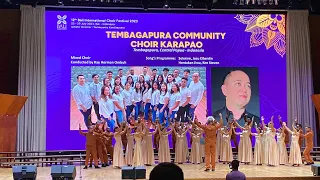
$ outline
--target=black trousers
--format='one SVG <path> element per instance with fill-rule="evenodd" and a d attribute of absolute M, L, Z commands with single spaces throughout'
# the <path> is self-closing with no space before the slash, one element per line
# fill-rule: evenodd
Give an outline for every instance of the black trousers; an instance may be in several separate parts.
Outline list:
<path fill-rule="evenodd" d="M 189 114 L 189 110 L 190 104 L 189 104 L 184 107 L 180 106 L 178 111 L 177 114 L 177 120 L 183 122 L 187 122 L 188 120 L 187 115 Z"/>
<path fill-rule="evenodd" d="M 101 119 L 99 112 L 99 103 L 97 103 L 93 102 L 94 110 L 96 114 L 98 120 L 102 120 Z"/>

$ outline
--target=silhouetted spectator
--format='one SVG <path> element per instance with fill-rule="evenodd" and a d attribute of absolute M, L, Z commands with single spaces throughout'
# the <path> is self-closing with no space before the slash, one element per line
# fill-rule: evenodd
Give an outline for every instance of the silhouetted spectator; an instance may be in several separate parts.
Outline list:
<path fill-rule="evenodd" d="M 165 162 L 167 163 L 162 163 L 158 164 L 151 172 L 150 175 L 149 180 L 184 180 L 184 175 L 182 169 L 178 166 L 173 163 L 169 163 Z"/>

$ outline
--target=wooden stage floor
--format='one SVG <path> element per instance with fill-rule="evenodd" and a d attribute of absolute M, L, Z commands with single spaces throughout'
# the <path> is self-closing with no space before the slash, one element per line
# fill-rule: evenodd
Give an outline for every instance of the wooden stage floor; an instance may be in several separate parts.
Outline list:
<path fill-rule="evenodd" d="M 320 179 L 320 177 L 314 177 L 311 171 L 311 167 L 303 165 L 299 167 L 293 167 L 289 165 L 283 166 L 274 167 L 250 165 L 240 165 L 240 171 L 244 172 L 248 179 L 292 179 L 296 180 L 301 179 Z M 186 179 L 197 179 L 201 180 L 208 179 L 224 179 L 226 175 L 230 170 L 227 165 L 219 163 L 216 168 L 216 172 L 204 172 L 203 170 L 199 170 L 204 164 L 197 165 L 187 164 L 183 165 L 179 165 L 183 170 Z M 81 170 L 83 180 L 100 180 L 104 179 L 109 180 L 121 180 L 121 170 L 112 168 L 113 167 L 108 167 L 95 170 L 90 168 L 86 170 Z M 37 180 L 51 180 L 50 173 L 50 167 L 38 167 L 37 172 L 38 170 Z M 0 180 L 5 180 L 12 179 L 12 172 L 11 168 L 0 168 Z M 77 173 L 76 180 L 80 180 L 80 170 L 78 165 L 77 167 Z M 147 167 L 147 179 L 149 174 L 153 167 Z M 288 177 L 286 178 L 278 178 L 280 177 Z"/>

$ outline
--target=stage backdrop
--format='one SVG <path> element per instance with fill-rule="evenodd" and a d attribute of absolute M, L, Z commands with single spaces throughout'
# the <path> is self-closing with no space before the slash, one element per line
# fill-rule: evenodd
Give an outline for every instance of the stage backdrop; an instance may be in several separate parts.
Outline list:
<path fill-rule="evenodd" d="M 268 119 L 274 114 L 280 114 L 286 120 L 286 67 L 285 14 L 193 14 L 113 12 L 86 12 L 46 11 L 46 30 L 47 52 L 46 71 L 47 87 L 47 150 L 84 149 L 85 145 L 85 138 L 81 137 L 77 131 L 79 122 L 84 127 L 83 117 L 78 109 L 71 92 L 77 82 L 77 74 L 83 74 L 88 84 L 92 81 L 91 74 L 98 74 L 101 82 L 106 76 L 108 70 L 113 72 L 113 79 L 118 73 L 118 69 L 122 69 L 125 77 L 132 68 L 136 76 L 143 73 L 143 67 L 147 67 L 147 74 L 151 75 L 151 69 L 157 69 L 157 75 L 162 74 L 164 68 L 168 68 L 170 75 L 175 69 L 179 70 L 178 76 L 182 77 L 185 69 L 191 70 L 190 81 L 193 73 L 198 72 L 205 89 L 196 111 L 200 121 L 205 122 L 205 113 L 207 109 L 210 114 L 226 106 L 225 95 L 222 91 L 222 87 L 229 70 L 237 70 L 242 76 L 230 78 L 229 91 L 228 96 L 234 97 L 233 106 L 241 105 L 246 107 L 246 111 L 257 117 L 263 115 Z M 93 121 L 97 120 L 92 110 Z M 235 88 L 240 87 L 246 87 L 241 90 Z"/>

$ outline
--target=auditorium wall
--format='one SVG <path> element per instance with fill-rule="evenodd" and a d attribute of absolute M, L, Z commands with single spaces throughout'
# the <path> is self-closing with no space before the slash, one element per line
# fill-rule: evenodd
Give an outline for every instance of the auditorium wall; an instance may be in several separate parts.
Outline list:
<path fill-rule="evenodd" d="M 0 93 L 12 94 L 16 95 L 18 92 L 18 76 L 19 54 L 19 50 L 20 16 L 20 9 L 0 9 L 0 85 L 1 83 L 0 89 Z"/>

